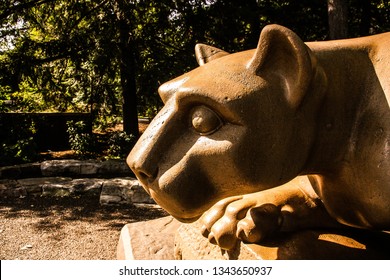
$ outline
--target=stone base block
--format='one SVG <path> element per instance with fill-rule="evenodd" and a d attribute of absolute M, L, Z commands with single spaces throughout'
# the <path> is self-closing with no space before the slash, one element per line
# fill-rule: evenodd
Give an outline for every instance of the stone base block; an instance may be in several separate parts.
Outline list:
<path fill-rule="evenodd" d="M 121 231 L 117 249 L 117 259 L 122 260 L 174 260 L 174 237 L 176 232 L 180 225 L 181 224 L 170 216 L 165 217 L 153 220 L 134 223 L 125 225 Z"/>
<path fill-rule="evenodd" d="M 233 250 L 226 251 L 217 246 L 210 243 L 200 233 L 200 227 L 198 223 L 188 224 L 181 224 L 169 216 L 164 218 L 143 222 L 128 224 L 122 230 L 118 246 L 117 259 L 146 260 L 169 260 L 173 259 L 180 260 L 353 260 L 357 259 L 368 260 L 390 259 L 390 232 L 375 232 L 353 229 L 333 231 L 317 230 L 309 230 L 292 233 L 287 233 L 276 235 L 268 240 L 257 244 L 246 244 L 239 241 Z"/>
<path fill-rule="evenodd" d="M 325 260 L 344 259 L 348 260 L 353 259 L 390 259 L 390 234 L 385 232 L 374 232 L 359 230 L 342 230 L 337 231 L 309 230 L 292 233 L 281 234 L 273 237 L 268 241 L 257 244 L 250 244 L 238 243 L 234 249 L 230 251 L 221 250 L 218 246 L 209 243 L 207 239 L 200 234 L 200 226 L 197 223 L 181 225 L 176 234 L 175 241 L 175 259 L 186 260 L 223 260 L 227 259 L 240 260 L 292 260 Z"/>

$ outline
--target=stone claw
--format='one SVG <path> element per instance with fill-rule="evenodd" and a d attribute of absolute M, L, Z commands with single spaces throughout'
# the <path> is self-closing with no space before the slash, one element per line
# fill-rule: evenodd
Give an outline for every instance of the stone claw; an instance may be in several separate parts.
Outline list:
<path fill-rule="evenodd" d="M 229 250 L 233 249 L 239 240 L 250 243 L 254 243 L 263 239 L 279 229 L 281 225 L 281 211 L 279 207 L 271 203 L 261 203 L 261 194 L 255 200 L 253 194 L 246 196 L 241 196 L 231 197 L 220 201 L 204 214 L 201 220 L 202 226 L 202 235 L 208 239 L 213 244 L 219 245 L 222 249 Z"/>

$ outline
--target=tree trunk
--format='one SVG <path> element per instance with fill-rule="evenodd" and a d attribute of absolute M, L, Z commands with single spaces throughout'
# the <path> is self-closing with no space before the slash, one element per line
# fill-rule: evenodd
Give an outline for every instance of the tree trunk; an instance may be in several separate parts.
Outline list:
<path fill-rule="evenodd" d="M 119 36 L 119 53 L 120 73 L 123 102 L 123 129 L 127 134 L 131 134 L 138 138 L 139 134 L 138 120 L 137 103 L 136 89 L 135 70 L 134 47 L 132 42 L 130 24 L 129 20 L 125 16 L 123 1 L 119 0 L 116 7 L 118 20 Z"/>
<path fill-rule="evenodd" d="M 347 0 L 327 0 L 328 6 L 328 11 L 329 33 L 329 39 L 333 40 L 334 39 L 342 39 L 348 37 L 348 7 Z"/>
<path fill-rule="evenodd" d="M 371 20 L 371 1 L 367 0 L 360 0 L 362 1 L 358 1 L 359 7 L 361 11 L 361 18 L 359 32 L 361 36 L 365 36 L 370 34 Z"/>

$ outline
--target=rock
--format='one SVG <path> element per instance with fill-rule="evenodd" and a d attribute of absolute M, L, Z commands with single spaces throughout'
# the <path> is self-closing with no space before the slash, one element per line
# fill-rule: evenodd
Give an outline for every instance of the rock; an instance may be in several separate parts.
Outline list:
<path fill-rule="evenodd" d="M 126 225 L 122 228 L 117 249 L 117 259 L 122 260 L 174 260 L 174 239 L 175 233 L 180 224 L 177 220 L 170 216 L 167 217 L 146 221 L 129 224 Z"/>
<path fill-rule="evenodd" d="M 32 195 L 41 195 L 42 193 L 42 186 L 49 184 L 56 184 L 71 181 L 71 178 L 61 177 L 42 177 L 38 178 L 32 178 L 20 179 L 16 182 L 25 189 L 26 189 L 27 194 Z"/>
<path fill-rule="evenodd" d="M 219 246 L 211 244 L 206 237 L 201 236 L 201 227 L 196 224 L 182 224 L 176 233 L 174 251 L 175 259 L 180 260 L 227 260 L 231 259 L 242 260 L 256 260 L 261 258 L 248 249 L 244 243 L 237 246 L 231 251 L 222 250 Z"/>
<path fill-rule="evenodd" d="M 115 204 L 154 204 L 154 202 L 138 182 L 137 180 L 131 177 L 123 177 L 111 179 L 103 179 L 112 175 L 129 175 L 129 168 L 124 160 L 110 160 L 102 162 L 97 160 L 89 160 L 85 161 L 77 160 L 52 160 L 39 163 L 13 166 L 1 168 L 1 174 L 11 178 L 4 179 L 0 180 L 0 197 L 23 197 L 28 195 L 59 196 L 85 195 L 100 196 L 100 202 L 102 205 Z M 24 176 L 29 174 L 38 176 L 36 177 L 20 179 Z"/>
<path fill-rule="evenodd" d="M 51 176 L 60 176 L 81 177 L 86 176 L 88 177 L 98 174 L 100 168 L 103 162 L 96 160 L 52 160 L 46 161 L 41 163 L 41 167 L 42 175 L 50 177 Z"/>
<path fill-rule="evenodd" d="M 108 205 L 114 203 L 128 204 L 139 203 L 155 203 L 146 192 L 139 184 L 138 180 L 131 178 L 116 178 L 118 179 L 105 180 L 103 184 L 101 193 L 100 198 L 100 204 L 104 205 Z"/>
<path fill-rule="evenodd" d="M 95 160 L 81 160 L 67 159 L 65 160 L 50 160 L 39 163 L 32 163 L 10 166 L 0 167 L 0 179 L 13 179 L 43 177 L 56 177 L 60 176 L 73 177 L 104 177 L 109 178 L 134 176 L 124 160 L 109 160 L 105 161 Z"/>
<path fill-rule="evenodd" d="M 102 176 L 106 177 L 110 176 L 111 177 L 126 177 L 134 175 L 124 160 L 106 160 L 108 161 L 103 161 L 100 165 L 98 169 L 98 174 L 102 175 Z"/>
<path fill-rule="evenodd" d="M 131 204 L 131 202 L 124 201 L 121 196 L 117 196 L 106 194 L 101 194 L 100 197 L 99 201 L 101 205 L 107 205 L 118 204 L 122 204 L 126 203 Z"/>
<path fill-rule="evenodd" d="M 80 171 L 79 175 L 82 176 L 95 175 L 97 174 L 101 164 L 101 162 L 95 161 L 83 161 L 79 163 L 80 167 Z"/>
<path fill-rule="evenodd" d="M 136 184 L 133 185 L 132 190 L 133 190 L 132 194 L 132 198 L 131 198 L 133 203 L 141 204 L 145 203 L 148 204 L 154 204 L 155 202 L 145 190 L 139 183 L 140 182 L 136 181 Z"/>
<path fill-rule="evenodd" d="M 79 175 L 81 171 L 81 167 L 80 166 L 82 162 L 83 161 L 75 160 L 51 160 L 49 161 L 45 161 L 41 163 L 41 169 L 42 175 L 47 177 L 60 176 L 67 176 L 71 177 L 73 175 Z"/>
<path fill-rule="evenodd" d="M 121 177 L 133 175 L 131 171 L 124 160 L 109 160 L 105 161 L 93 160 L 49 160 L 41 163 L 41 171 L 43 176 L 60 176 L 83 177 Z"/>
<path fill-rule="evenodd" d="M 0 178 L 7 179 L 15 179 L 19 178 L 21 174 L 21 170 L 20 170 L 19 166 L 15 165 L 17 166 L 10 166 L 0 167 Z"/>
<path fill-rule="evenodd" d="M 175 239 L 175 259 L 186 260 L 221 260 L 225 259 L 242 260 L 274 260 L 279 259 L 286 260 L 290 259 L 299 260 L 338 259 L 389 259 L 390 255 L 390 233 L 380 232 L 374 232 L 355 229 L 341 230 L 334 231 L 328 230 L 308 230 L 290 233 L 286 233 L 274 236 L 267 241 L 256 244 L 246 244 L 239 241 L 233 250 L 229 251 L 222 250 L 217 246 L 209 243 L 207 239 L 202 236 L 200 226 L 197 222 L 192 224 L 183 224 L 177 231 Z"/>
<path fill-rule="evenodd" d="M 3 179 L 4 180 L 0 180 L 0 197 L 6 197 L 10 198 L 17 197 L 23 197 L 27 195 L 26 189 L 20 186 L 20 185 L 17 180 Z"/>
<path fill-rule="evenodd" d="M 0 167 L 0 178 L 7 179 L 14 179 L 23 178 L 34 177 L 38 177 L 42 176 L 40 167 L 40 163 L 30 163 L 26 164 L 22 164 L 20 165 L 8 166 Z"/>
<path fill-rule="evenodd" d="M 0 189 L 10 189 L 14 188 L 19 187 L 18 181 L 17 180 L 7 179 L 2 179 L 4 180 L 0 180 Z"/>
<path fill-rule="evenodd" d="M 41 177 L 39 178 L 29 178 L 16 180 L 10 179 L 6 179 L 0 180 L 0 197 L 22 197 L 30 195 L 37 196 L 37 195 L 62 197 L 63 196 L 78 196 L 82 195 L 95 196 L 99 196 L 101 205 L 118 204 L 156 204 L 142 187 L 136 179 L 130 177 L 124 178 L 107 179 L 99 178 L 87 178 L 73 179 L 69 177 Z"/>
<path fill-rule="evenodd" d="M 38 162 L 36 163 L 23 164 L 19 165 L 19 166 L 21 174 L 19 178 L 28 178 L 41 177 L 42 175 L 41 168 L 41 164 Z"/>
<path fill-rule="evenodd" d="M 84 195 L 99 195 L 101 191 L 102 187 L 103 181 L 102 179 L 95 179 L 88 178 L 84 179 L 78 179 L 54 183 L 48 184 L 44 184 L 42 187 L 42 196 L 59 196 Z"/>
<path fill-rule="evenodd" d="M 131 196 L 131 189 L 133 182 L 131 179 L 114 179 L 110 180 L 106 180 L 103 185 L 100 197 L 100 204 L 105 205 L 113 203 L 125 203 L 130 204 L 132 203 Z"/>

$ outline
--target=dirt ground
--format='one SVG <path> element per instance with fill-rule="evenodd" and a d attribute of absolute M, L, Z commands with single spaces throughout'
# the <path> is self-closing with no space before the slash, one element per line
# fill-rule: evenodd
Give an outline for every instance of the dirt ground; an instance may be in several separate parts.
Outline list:
<path fill-rule="evenodd" d="M 116 259 L 116 248 L 121 228 L 128 223 L 158 218 L 167 215 L 162 209 L 150 207 L 142 208 L 131 206 L 101 206 L 96 197 L 68 198 L 30 198 L 6 200 L 0 198 L 0 260 L 111 260 Z"/>

